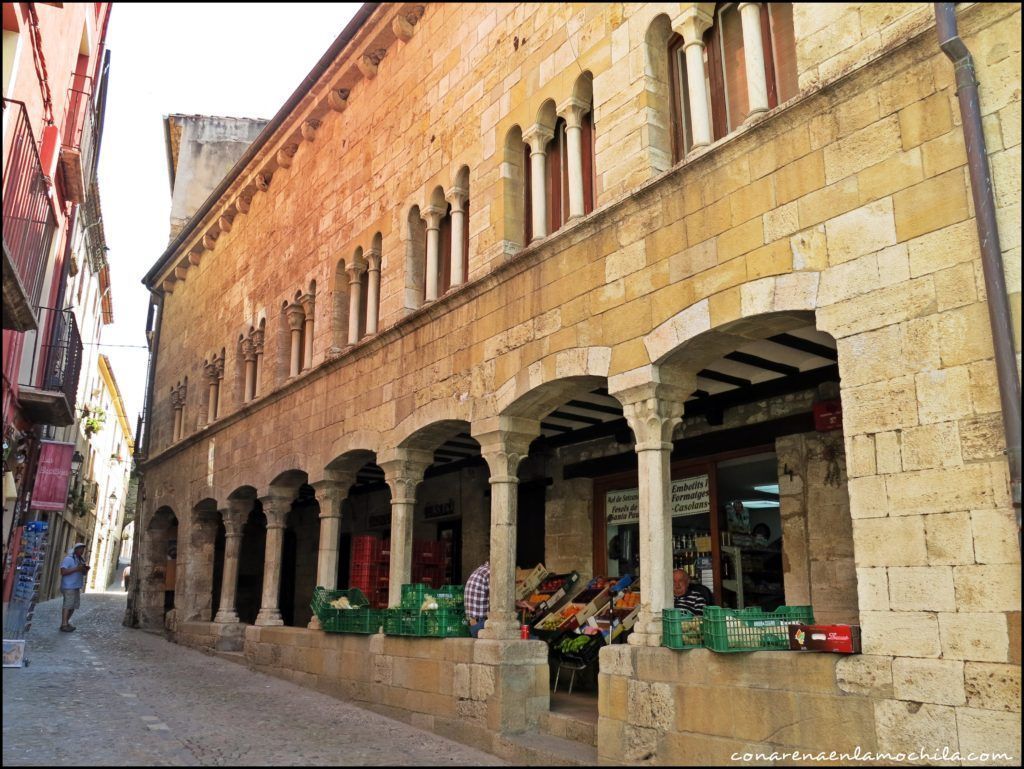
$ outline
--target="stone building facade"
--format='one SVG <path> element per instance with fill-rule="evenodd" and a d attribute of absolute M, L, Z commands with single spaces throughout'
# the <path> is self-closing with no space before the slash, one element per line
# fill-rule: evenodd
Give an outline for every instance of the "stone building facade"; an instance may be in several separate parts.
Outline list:
<path fill-rule="evenodd" d="M 156 310 L 131 615 L 143 627 L 168 627 L 179 642 L 242 652 L 251 665 L 521 759 L 524 732 L 554 733 L 545 644 L 520 640 L 513 600 L 514 568 L 534 553 L 556 567 L 594 575 L 612 570 L 608 492 L 636 488 L 642 612 L 629 642 L 601 651 L 595 748 L 603 763 L 721 763 L 737 752 L 948 749 L 1020 756 L 1020 564 L 985 287 L 952 65 L 938 47 L 932 6 L 925 4 L 367 4 L 146 275 Z M 786 602 L 812 604 L 820 620 L 861 624 L 863 655 L 683 652 L 662 648 L 661 611 L 671 603 L 674 525 L 671 481 L 705 471 L 723 495 L 739 459 L 768 467 L 776 494 Z M 479 640 L 327 636 L 308 615 L 311 587 L 346 579 L 351 537 L 370 531 L 389 536 L 388 603 L 413 575 L 414 543 L 458 521 L 459 580 L 489 554 L 492 612 Z M 975 57 L 1013 324 L 1019 330 L 1020 9 L 1012 4 L 976 4 L 960 10 L 960 31 Z M 723 596 L 719 536 L 712 522 L 716 598 Z M 843 419 L 823 426 L 812 415 L 839 402 Z"/>

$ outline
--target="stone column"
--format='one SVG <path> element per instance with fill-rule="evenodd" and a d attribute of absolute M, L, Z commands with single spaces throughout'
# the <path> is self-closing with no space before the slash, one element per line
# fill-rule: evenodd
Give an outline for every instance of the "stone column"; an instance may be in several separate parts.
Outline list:
<path fill-rule="evenodd" d="M 384 472 L 391 491 L 392 521 L 391 527 L 389 577 L 389 607 L 399 607 L 401 596 L 401 585 L 411 583 L 411 557 L 413 530 L 413 516 L 415 504 L 415 493 L 427 467 L 433 463 L 433 452 L 424 450 L 399 448 L 393 451 L 394 458 L 377 462 Z"/>
<path fill-rule="evenodd" d="M 451 287 L 460 286 L 466 279 L 463 268 L 465 256 L 464 251 L 464 239 L 465 227 L 467 226 L 464 207 L 468 197 L 468 193 L 464 188 L 455 187 L 450 190 L 446 198 L 451 206 L 451 247 L 450 251 L 451 267 Z"/>
<path fill-rule="evenodd" d="M 299 300 L 303 308 L 304 313 L 303 356 L 303 370 L 312 369 L 313 343 L 315 296 L 310 293 L 305 293 Z"/>
<path fill-rule="evenodd" d="M 290 362 L 289 377 L 295 377 L 300 373 L 302 361 L 302 333 L 305 317 L 301 305 L 294 303 L 289 305 L 286 311 L 290 334 Z"/>
<path fill-rule="evenodd" d="M 266 544 L 261 606 L 255 622 L 259 626 L 281 626 L 283 622 L 279 609 L 279 597 L 283 550 L 283 533 L 287 515 L 292 501 L 290 497 L 272 496 L 260 497 L 267 523 Z"/>
<path fill-rule="evenodd" d="M 534 240 L 545 237 L 547 233 L 547 224 L 546 149 L 547 145 L 554 136 L 552 129 L 536 123 L 524 133 L 523 138 L 530 146 L 531 156 L 531 182 L 532 234 Z"/>
<path fill-rule="evenodd" d="M 355 481 L 356 472 L 346 474 L 336 473 L 334 479 L 320 481 L 313 483 L 319 505 L 320 529 L 316 585 L 330 590 L 336 589 L 339 554 L 338 547 L 341 523 L 341 507 L 348 494 L 348 490 Z M 309 624 L 310 629 L 320 629 L 318 617 L 313 615 Z"/>
<path fill-rule="evenodd" d="M 517 529 L 518 465 L 527 456 L 530 443 L 540 432 L 539 420 L 500 418 L 496 429 L 487 429 L 490 425 L 481 425 L 482 431 L 474 433 L 490 472 L 491 499 L 490 570 L 490 611 L 480 637 L 492 639 L 514 639 L 519 637 L 519 625 L 515 608 L 515 562 Z"/>
<path fill-rule="evenodd" d="M 672 607 L 671 495 L 670 460 L 673 430 L 681 421 L 685 400 L 695 388 L 695 376 L 690 375 L 688 384 L 675 380 L 672 385 L 651 382 L 634 386 L 612 394 L 622 402 L 625 417 L 635 436 L 635 447 L 638 457 L 641 590 L 641 612 L 629 641 L 633 645 L 660 646 L 662 609 Z"/>
<path fill-rule="evenodd" d="M 741 22 L 744 45 L 744 55 L 748 94 L 748 112 L 747 119 L 759 113 L 765 112 L 769 110 L 761 21 L 761 3 L 744 2 L 737 5 L 741 16 Z"/>
<path fill-rule="evenodd" d="M 254 345 L 251 338 L 246 338 L 241 342 L 242 355 L 244 360 L 245 372 L 243 397 L 243 401 L 246 402 L 253 400 L 255 396 L 256 378 L 256 357 Z"/>
<path fill-rule="evenodd" d="M 585 215 L 584 196 L 582 128 L 583 118 L 589 110 L 590 106 L 573 96 L 559 107 L 559 114 L 566 122 L 566 147 L 568 167 L 569 219 Z"/>
<path fill-rule="evenodd" d="M 172 440 L 176 441 L 181 438 L 182 430 L 182 406 L 179 399 L 176 394 L 172 394 L 172 402 L 174 410 L 173 436 Z"/>
<path fill-rule="evenodd" d="M 425 301 L 429 302 L 438 299 L 438 292 L 440 245 L 440 222 L 446 212 L 440 207 L 431 205 L 424 209 L 422 215 L 426 223 L 426 250 Z"/>
<path fill-rule="evenodd" d="M 359 341 L 359 321 L 361 313 L 361 283 L 362 275 L 366 268 L 365 262 L 353 262 L 346 270 L 349 282 L 349 312 L 348 335 L 348 344 L 352 345 Z"/>
<path fill-rule="evenodd" d="M 705 81 L 704 50 L 703 35 L 713 22 L 713 17 L 694 6 L 683 13 L 681 25 L 673 30 L 683 37 L 687 72 L 692 139 L 694 148 L 711 144 L 713 134 L 712 130 L 710 106 Z"/>
<path fill-rule="evenodd" d="M 372 335 L 378 332 L 380 284 L 381 252 L 372 250 L 366 253 L 368 268 L 368 283 L 366 317 L 366 335 Z"/>
<path fill-rule="evenodd" d="M 254 500 L 230 500 L 228 509 L 221 512 L 225 530 L 225 549 L 221 592 L 218 609 L 214 622 L 228 624 L 240 622 L 236 610 L 236 594 L 241 546 L 244 525 L 252 509 Z"/>
<path fill-rule="evenodd" d="M 217 406 L 219 381 L 216 360 L 206 365 L 204 371 L 208 386 L 208 400 L 209 398 L 207 417 L 207 422 L 212 423 L 217 417 Z"/>
<path fill-rule="evenodd" d="M 258 328 L 251 334 L 255 356 L 255 380 L 253 394 L 253 399 L 261 391 L 262 387 L 263 360 L 265 333 L 262 328 Z"/>

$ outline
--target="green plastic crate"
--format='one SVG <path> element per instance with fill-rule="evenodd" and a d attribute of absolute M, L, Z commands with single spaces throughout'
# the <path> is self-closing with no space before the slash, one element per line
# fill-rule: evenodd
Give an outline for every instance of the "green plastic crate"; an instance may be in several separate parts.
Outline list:
<path fill-rule="evenodd" d="M 464 585 L 445 585 L 436 590 L 435 593 L 440 610 L 452 610 L 460 612 L 464 612 L 464 597 L 465 589 Z"/>
<path fill-rule="evenodd" d="M 684 609 L 663 609 L 662 617 L 663 631 L 663 646 L 671 649 L 680 650 L 698 648 L 703 647 L 702 618 Z"/>
<path fill-rule="evenodd" d="M 702 626 L 702 631 L 704 646 L 718 652 L 738 652 L 772 650 L 789 650 L 788 626 L 797 623 L 814 624 L 813 610 L 811 606 L 781 606 L 773 612 L 765 612 L 758 608 L 750 608 L 734 610 L 709 605 L 705 610 Z"/>
<path fill-rule="evenodd" d="M 355 588 L 344 590 L 331 590 L 318 586 L 314 590 L 311 602 L 311 609 L 320 621 L 322 626 L 326 627 L 325 623 L 336 617 L 339 613 L 353 611 L 339 609 L 329 606 L 331 602 L 343 596 L 348 598 L 351 605 L 356 609 L 369 606 L 369 602 L 367 598 L 359 589 Z"/>
<path fill-rule="evenodd" d="M 402 609 L 413 610 L 419 610 L 423 604 L 427 595 L 436 596 L 436 590 L 424 583 L 414 583 L 401 585 L 401 601 L 400 605 Z"/>
<path fill-rule="evenodd" d="M 386 634 L 391 635 L 422 637 L 469 637 L 469 630 L 464 613 L 446 610 L 420 611 L 398 608 L 385 610 L 383 626 Z"/>
<path fill-rule="evenodd" d="M 360 634 L 374 634 L 379 632 L 383 622 L 383 614 L 381 610 L 365 608 L 350 610 L 339 610 L 336 625 L 337 629 L 325 627 L 325 631 Z"/>

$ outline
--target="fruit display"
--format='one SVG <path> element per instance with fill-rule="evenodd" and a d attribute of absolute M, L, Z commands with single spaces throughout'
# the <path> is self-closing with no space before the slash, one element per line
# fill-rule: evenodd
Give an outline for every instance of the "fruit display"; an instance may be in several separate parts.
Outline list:
<path fill-rule="evenodd" d="M 614 602 L 614 608 L 619 609 L 632 609 L 640 605 L 640 593 L 627 589 L 616 598 Z"/>
<path fill-rule="evenodd" d="M 565 653 L 572 653 L 577 652 L 590 643 L 590 637 L 583 635 L 572 636 L 567 637 L 558 642 L 555 647 L 557 651 Z"/>
<path fill-rule="evenodd" d="M 336 609 L 350 610 L 356 608 L 351 603 L 347 596 L 342 596 L 331 602 L 328 605 Z"/>

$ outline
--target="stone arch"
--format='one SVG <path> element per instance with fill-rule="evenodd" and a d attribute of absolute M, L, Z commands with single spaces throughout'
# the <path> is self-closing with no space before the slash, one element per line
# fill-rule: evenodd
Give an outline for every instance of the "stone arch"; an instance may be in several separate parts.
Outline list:
<path fill-rule="evenodd" d="M 417 438 L 423 430 L 437 423 L 448 423 L 459 422 L 467 424 L 471 421 L 470 407 L 469 403 L 456 402 L 449 399 L 435 400 L 415 410 L 388 433 L 378 454 L 384 453 L 387 448 L 419 448 L 421 441 Z"/>
<path fill-rule="evenodd" d="M 424 301 L 425 279 L 425 227 L 418 205 L 414 205 L 409 208 L 403 235 L 405 243 L 405 264 L 404 307 L 408 310 L 414 310 L 420 307 Z"/>
<path fill-rule="evenodd" d="M 227 495 L 227 500 L 255 500 L 258 494 L 256 487 L 249 485 L 240 485 Z"/>
<path fill-rule="evenodd" d="M 526 245 L 526 218 L 528 214 L 526 207 L 526 196 L 530 193 L 525 188 L 525 147 L 520 126 L 514 124 L 506 135 L 503 147 L 503 162 L 501 166 L 503 209 L 503 249 L 505 254 L 514 254 Z"/>
<path fill-rule="evenodd" d="M 492 414 L 505 414 L 510 405 L 547 382 L 576 378 L 587 377 L 604 380 L 608 377 L 612 350 L 608 347 L 578 347 L 552 353 L 519 372 L 504 382 L 495 391 Z M 485 413 L 476 413 L 474 419 L 489 416 Z"/>
<path fill-rule="evenodd" d="M 548 97 L 539 107 L 536 114 L 536 124 L 553 131 L 557 120 L 557 108 L 554 100 Z"/>
<path fill-rule="evenodd" d="M 784 325 L 794 323 L 783 318 L 788 313 L 801 313 L 799 322 L 806 324 L 809 312 L 812 318 L 817 301 L 819 274 L 815 273 L 793 273 L 787 275 L 768 277 L 740 285 L 741 298 L 739 316 L 735 320 L 759 318 L 753 326 L 738 326 L 734 333 L 739 335 L 756 333 L 756 324 L 765 322 L 765 318 L 779 317 L 774 321 Z M 681 346 L 712 329 L 709 300 L 705 299 L 682 310 L 660 324 L 644 338 L 644 344 L 652 364 L 661 365 Z M 700 346 L 710 343 L 706 340 L 702 340 Z"/>
<path fill-rule="evenodd" d="M 272 469 L 268 474 L 271 478 L 268 485 L 272 490 L 293 493 L 301 486 L 308 482 L 308 475 L 305 471 L 296 468 L 296 457 L 289 456 L 272 465 Z"/>
<path fill-rule="evenodd" d="M 375 454 L 381 449 L 381 438 L 380 433 L 370 430 L 353 430 L 338 437 L 322 457 L 322 461 L 318 463 L 317 467 L 322 469 L 319 474 L 311 473 L 309 479 L 310 484 L 328 477 L 329 479 L 331 470 L 340 469 L 338 462 L 342 458 L 362 452 Z M 347 462 L 342 464 L 347 466 Z"/>
<path fill-rule="evenodd" d="M 206 496 L 192 507 L 186 540 L 180 543 L 182 575 L 179 580 L 180 594 L 176 596 L 176 605 L 184 621 L 212 621 L 214 609 L 214 590 L 219 588 L 217 576 L 217 544 L 220 539 L 220 569 L 223 569 L 223 523 L 216 499 Z M 184 543 L 187 549 L 181 547 Z"/>

